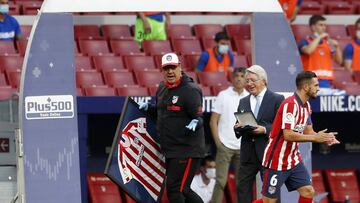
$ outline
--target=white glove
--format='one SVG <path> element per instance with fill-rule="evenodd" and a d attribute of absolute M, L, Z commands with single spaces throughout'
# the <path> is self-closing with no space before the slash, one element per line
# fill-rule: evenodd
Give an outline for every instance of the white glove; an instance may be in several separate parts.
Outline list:
<path fill-rule="evenodd" d="M 200 120 L 194 119 L 192 120 L 191 121 L 186 127 L 185 125 L 186 128 L 195 132 L 197 125 L 199 121 Z"/>
<path fill-rule="evenodd" d="M 149 104 L 144 102 L 140 102 L 138 103 L 139 105 L 139 110 L 142 110 L 147 111 L 148 109 Z"/>

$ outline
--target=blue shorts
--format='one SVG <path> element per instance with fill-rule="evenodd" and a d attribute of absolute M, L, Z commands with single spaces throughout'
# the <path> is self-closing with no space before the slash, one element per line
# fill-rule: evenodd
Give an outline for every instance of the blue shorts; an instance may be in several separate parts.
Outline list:
<path fill-rule="evenodd" d="M 280 196 L 281 186 L 285 183 L 286 186 L 289 192 L 296 190 L 301 187 L 309 185 L 311 185 L 311 178 L 303 163 L 304 162 L 301 162 L 298 164 L 293 168 L 289 170 L 282 171 L 274 170 L 266 168 L 264 174 L 264 181 L 262 190 L 262 194 L 265 196 L 269 198 L 277 198 Z"/>

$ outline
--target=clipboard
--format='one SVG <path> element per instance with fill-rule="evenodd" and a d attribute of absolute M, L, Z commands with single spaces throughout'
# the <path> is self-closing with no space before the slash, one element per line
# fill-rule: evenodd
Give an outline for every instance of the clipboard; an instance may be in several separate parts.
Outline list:
<path fill-rule="evenodd" d="M 254 115 L 252 112 L 235 112 L 234 114 L 238 122 L 245 126 L 246 128 L 247 126 L 254 129 L 255 129 L 257 125 L 258 125 Z"/>

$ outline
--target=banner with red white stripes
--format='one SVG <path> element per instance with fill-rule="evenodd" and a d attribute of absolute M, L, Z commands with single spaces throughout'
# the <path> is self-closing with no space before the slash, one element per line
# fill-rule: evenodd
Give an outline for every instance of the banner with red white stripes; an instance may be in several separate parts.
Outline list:
<path fill-rule="evenodd" d="M 131 98 L 127 98 L 122 113 L 118 126 L 111 151 L 106 168 L 105 173 L 109 177 L 125 191 L 138 202 L 160 202 L 165 178 L 165 158 L 160 149 L 157 139 L 155 124 L 152 118 L 148 117 L 138 110 L 138 105 Z"/>

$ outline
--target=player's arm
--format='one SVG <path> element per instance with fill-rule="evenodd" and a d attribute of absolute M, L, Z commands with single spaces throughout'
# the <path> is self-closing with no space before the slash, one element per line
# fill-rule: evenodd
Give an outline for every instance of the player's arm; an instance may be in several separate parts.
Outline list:
<path fill-rule="evenodd" d="M 319 133 L 311 134 L 302 134 L 294 131 L 290 129 L 283 129 L 283 132 L 284 138 L 286 141 L 297 142 L 310 142 L 325 143 L 330 142 L 335 139 L 336 139 L 335 135 L 336 134 L 332 132 L 326 133 L 327 129 L 317 132 Z"/>
<path fill-rule="evenodd" d="M 352 67 L 353 51 L 353 46 L 350 44 L 349 44 L 345 47 L 343 55 L 344 57 L 344 65 L 347 70 L 351 73 L 353 72 Z"/>
<path fill-rule="evenodd" d="M 219 147 L 221 143 L 220 140 L 218 132 L 218 123 L 221 115 L 215 112 L 212 112 L 211 114 L 210 123 L 210 127 L 212 136 L 217 147 Z"/>
<path fill-rule="evenodd" d="M 312 123 L 311 125 L 307 125 L 307 126 L 304 131 L 305 135 L 306 134 L 318 135 L 318 133 L 316 133 L 313 129 Z M 336 139 L 338 138 L 335 138 L 333 139 L 329 142 L 324 142 L 329 146 L 336 144 L 339 144 L 340 142 Z M 331 132 L 335 135 L 337 135 L 337 132 Z"/>
<path fill-rule="evenodd" d="M 337 40 L 331 39 L 329 37 L 329 43 L 334 47 L 335 51 L 335 52 L 332 57 L 334 61 L 340 65 L 341 65 L 343 61 L 343 57 L 342 54 L 343 56 L 341 49 Z"/>
<path fill-rule="evenodd" d="M 144 32 L 147 33 L 151 33 L 151 27 L 149 22 L 146 16 L 143 12 L 139 12 L 137 13 L 141 20 L 142 20 L 144 28 Z"/>

